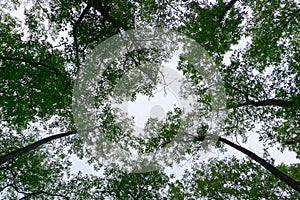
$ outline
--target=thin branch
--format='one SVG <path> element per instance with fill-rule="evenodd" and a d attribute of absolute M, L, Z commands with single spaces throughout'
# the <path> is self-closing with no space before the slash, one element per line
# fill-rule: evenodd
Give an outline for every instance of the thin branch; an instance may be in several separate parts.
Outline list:
<path fill-rule="evenodd" d="M 289 140 L 284 143 L 287 145 L 291 145 L 300 144 L 300 139 L 297 140 L 297 139 L 293 140 Z"/>
<path fill-rule="evenodd" d="M 20 199 L 20 200 L 27 199 L 32 196 L 37 196 L 42 194 L 53 197 L 62 197 L 66 199 L 68 199 L 70 198 L 64 195 L 59 194 L 55 194 L 44 191 L 37 191 L 39 192 L 27 193 L 25 194 L 27 195 L 21 198 Z"/>
<path fill-rule="evenodd" d="M 84 17 L 88 12 L 91 7 L 88 3 L 87 5 L 82 12 L 77 20 L 74 24 L 73 27 L 73 34 L 75 50 L 76 64 L 77 69 L 76 70 L 75 74 L 77 74 L 79 70 L 80 66 L 79 48 L 79 46 L 77 36 L 77 32 L 79 24 L 81 23 Z"/>
<path fill-rule="evenodd" d="M 29 64 L 42 71 L 48 73 L 53 73 L 54 70 L 54 73 L 58 76 L 64 77 L 64 75 L 59 72 L 55 67 L 51 67 L 51 66 L 41 62 L 36 61 L 32 61 L 20 58 L 11 57 L 5 56 L 0 56 L 0 60 L 9 60 L 13 61 L 22 62 Z M 40 66 L 47 67 L 45 68 L 53 69 L 53 71 L 44 70 L 46 69 L 40 67 Z"/>
<path fill-rule="evenodd" d="M 33 66 L 34 66 L 42 71 L 49 73 L 51 73 L 51 71 L 48 71 L 38 66 L 42 66 L 47 68 L 51 68 L 52 67 L 48 65 L 40 62 L 26 60 L 26 59 L 12 57 L 4 56 L 0 56 L 0 60 L 8 60 L 22 62 L 29 64 Z"/>
<path fill-rule="evenodd" d="M 244 94 L 246 99 L 250 97 L 255 98 L 253 99 L 257 99 L 258 96 L 256 95 L 250 94 L 250 93 L 240 89 L 232 85 L 227 82 L 225 82 L 225 87 L 230 88 L 239 92 L 242 94 Z M 248 89 L 247 87 L 246 91 Z"/>
<path fill-rule="evenodd" d="M 42 194 L 43 194 L 54 197 L 62 197 L 66 199 L 68 199 L 70 198 L 66 196 L 61 194 L 55 194 L 48 192 L 44 191 L 40 191 L 31 193 L 23 191 L 20 190 L 17 186 L 12 184 L 9 184 L 7 185 L 0 190 L 1 191 L 6 188 L 9 187 L 13 188 L 16 192 L 24 195 L 25 196 L 19 199 L 21 200 L 26 199 L 32 196 L 36 196 Z"/>
<path fill-rule="evenodd" d="M 11 184 L 9 184 L 5 186 L 1 188 L 0 187 L 0 192 L 4 191 L 6 188 L 11 187 Z"/>

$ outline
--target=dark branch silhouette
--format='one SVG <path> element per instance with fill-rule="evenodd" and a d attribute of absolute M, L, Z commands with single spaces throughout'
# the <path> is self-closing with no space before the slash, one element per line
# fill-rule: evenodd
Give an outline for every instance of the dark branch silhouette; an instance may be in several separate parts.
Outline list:
<path fill-rule="evenodd" d="M 91 7 L 89 4 L 84 8 L 84 9 L 75 23 L 74 22 L 73 29 L 73 34 L 75 50 L 76 64 L 77 69 L 76 70 L 75 74 L 77 74 L 79 70 L 80 64 L 79 50 L 79 46 L 77 36 L 77 32 L 79 24 L 81 23 L 84 17 L 89 11 Z"/>
<path fill-rule="evenodd" d="M 294 106 L 294 102 L 292 101 L 288 101 L 276 99 L 267 99 L 265 100 L 257 101 L 247 100 L 243 103 L 238 104 L 236 105 L 230 106 L 230 108 L 234 108 L 246 106 L 252 106 L 256 107 L 267 106 L 272 106 L 285 107 L 285 108 Z"/>
<path fill-rule="evenodd" d="M 295 108 L 297 103 L 295 99 L 298 99 L 300 98 L 299 96 L 292 100 L 282 100 L 273 98 L 261 100 L 258 99 L 258 96 L 253 95 L 246 91 L 239 89 L 234 86 L 230 84 L 225 82 L 225 87 L 234 90 L 238 91 L 240 94 L 244 95 L 245 100 L 243 103 L 239 103 L 233 104 L 227 106 L 228 109 L 241 107 L 248 106 L 260 107 L 265 106 L 274 106 L 287 108 L 295 106 Z M 253 99 L 257 99 L 255 100 L 250 100 L 250 96 Z"/>
<path fill-rule="evenodd" d="M 73 135 L 78 134 L 83 132 L 87 132 L 92 131 L 99 128 L 97 125 L 96 127 L 88 129 L 80 130 L 72 130 L 67 132 L 54 135 L 44 138 L 26 146 L 15 150 L 0 157 L 0 165 L 1 165 L 16 158 L 17 157 L 26 153 L 37 148 L 38 147 L 42 145 L 55 140 L 58 139 Z"/>
<path fill-rule="evenodd" d="M 51 68 L 52 67 L 48 65 L 40 62 L 32 61 L 20 58 L 11 57 L 5 56 L 0 56 L 0 60 L 8 60 L 20 62 L 23 62 L 31 65 L 34 66 L 42 71 L 49 73 L 50 72 L 51 74 L 51 71 L 48 71 L 43 68 L 39 67 L 42 66 L 47 68 Z"/>
<path fill-rule="evenodd" d="M 229 10 L 231 9 L 238 0 L 231 0 L 225 7 L 225 8 L 221 14 L 218 20 L 219 23 L 221 23 L 224 19 Z"/>
<path fill-rule="evenodd" d="M 15 150 L 0 157 L 0 165 L 1 165 L 11 160 L 15 159 L 15 158 L 28 152 L 35 149 L 40 146 L 47 143 L 60 138 L 66 137 L 72 135 L 76 134 L 79 132 L 76 130 L 72 130 L 74 131 L 69 131 L 65 133 L 58 134 L 50 136 L 35 142 L 31 144 L 21 148 L 19 148 Z"/>
<path fill-rule="evenodd" d="M 2 188 L 4 188 L 4 189 L 8 187 L 9 187 L 13 188 L 16 192 L 24 195 L 24 197 L 20 198 L 20 200 L 23 199 L 28 199 L 29 197 L 41 195 L 43 194 L 48 196 L 57 197 L 61 197 L 66 199 L 70 199 L 66 196 L 61 194 L 55 194 L 45 191 L 40 190 L 40 191 L 29 193 L 30 192 L 25 192 L 21 190 L 16 186 L 12 184 L 9 184 Z"/>
<path fill-rule="evenodd" d="M 297 139 L 293 140 L 289 140 L 284 143 L 287 145 L 291 145 L 300 144 L 300 139 L 297 140 Z"/>
<path fill-rule="evenodd" d="M 237 145 L 230 141 L 224 138 L 220 137 L 218 137 L 218 141 L 219 141 L 226 144 L 243 153 L 251 158 L 257 162 L 276 177 L 284 182 L 292 188 L 296 190 L 296 191 L 300 193 L 300 183 L 279 170 L 275 167 L 254 153 L 241 146 Z M 206 138 L 202 136 L 203 137 L 198 137 L 194 138 L 194 141 L 202 141 Z"/>
<path fill-rule="evenodd" d="M 58 76 L 63 76 L 61 77 L 65 76 L 59 72 L 54 66 L 52 68 L 51 66 L 41 62 L 36 61 L 32 61 L 25 59 L 12 57 L 4 56 L 0 56 L 0 60 L 9 60 L 13 61 L 22 62 L 29 64 L 42 71 L 48 73 L 53 73 L 54 70 L 54 73 Z M 53 71 L 45 70 L 47 69 L 53 69 Z M 46 68 L 41 68 L 40 66 L 44 67 Z"/>
<path fill-rule="evenodd" d="M 89 5 L 97 10 L 102 16 L 104 20 L 105 21 L 109 22 L 116 26 L 118 28 L 122 27 L 116 19 L 110 16 L 110 12 L 112 9 L 110 6 L 106 5 L 105 4 L 105 0 L 103 4 L 101 1 L 97 0 L 89 0 L 88 2 L 88 6 Z"/>

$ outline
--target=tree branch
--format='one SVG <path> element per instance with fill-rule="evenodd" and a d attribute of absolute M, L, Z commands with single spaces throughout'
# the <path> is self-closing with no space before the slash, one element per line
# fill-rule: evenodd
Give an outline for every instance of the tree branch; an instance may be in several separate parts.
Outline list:
<path fill-rule="evenodd" d="M 73 27 L 73 34 L 75 50 L 76 64 L 77 69 L 76 70 L 75 74 L 77 74 L 79 70 L 80 66 L 79 48 L 79 46 L 77 36 L 77 32 L 79 24 L 81 23 L 84 17 L 88 12 L 91 7 L 88 3 L 87 5 L 82 12 L 77 20 L 74 24 Z"/>
<path fill-rule="evenodd" d="M 70 199 L 67 196 L 59 194 L 55 194 L 48 192 L 44 191 L 40 191 L 31 193 L 23 191 L 22 191 L 16 186 L 12 184 L 9 184 L 2 188 L 4 188 L 4 189 L 8 187 L 9 187 L 13 188 L 16 192 L 24 195 L 24 197 L 20 198 L 20 200 L 22 199 L 26 199 L 32 196 L 36 196 L 42 194 L 43 194 L 54 197 L 62 197 L 66 199 Z"/>
<path fill-rule="evenodd" d="M 51 73 L 51 71 L 48 71 L 44 69 L 39 67 L 40 66 L 47 67 L 45 68 L 50 68 L 52 67 L 48 65 L 40 62 L 26 60 L 26 59 L 12 57 L 4 56 L 0 56 L 0 60 L 8 60 L 22 62 L 29 64 L 33 66 L 34 66 L 42 71 L 49 73 Z"/>
<path fill-rule="evenodd" d="M 267 106 L 272 106 L 285 107 L 285 108 L 294 106 L 294 102 L 293 101 L 289 101 L 274 99 L 268 99 L 260 101 L 255 101 L 249 100 L 243 103 L 242 103 L 235 105 L 230 106 L 227 108 L 236 108 L 246 106 L 252 106 L 256 107 Z"/>
<path fill-rule="evenodd" d="M 57 197 L 62 197 L 66 199 L 68 199 L 70 198 L 64 195 L 59 194 L 55 194 L 44 191 L 37 191 L 39 192 L 27 193 L 26 194 L 24 197 L 20 198 L 20 200 L 26 199 L 31 197 L 32 196 L 37 196 L 43 194 L 48 196 Z"/>
<path fill-rule="evenodd" d="M 238 0 L 231 0 L 225 7 L 225 8 L 219 18 L 218 21 L 220 23 L 223 21 L 227 13 L 234 5 Z"/>
<path fill-rule="evenodd" d="M 119 28 L 121 27 L 117 21 L 117 20 L 110 16 L 109 12 L 110 12 L 112 8 L 111 7 L 106 5 L 102 5 L 102 2 L 98 0 L 90 0 L 88 1 L 88 5 L 89 5 L 94 8 L 99 12 L 100 12 L 105 22 L 106 21 L 110 22 Z M 104 2 L 105 4 L 105 1 Z"/>
<path fill-rule="evenodd" d="M 287 145 L 291 145 L 300 144 L 300 139 L 297 140 L 297 139 L 293 140 L 289 140 L 284 143 Z"/>
<path fill-rule="evenodd" d="M 63 77 L 64 75 L 59 72 L 55 67 L 51 67 L 51 66 L 41 62 L 36 61 L 32 61 L 20 58 L 11 57 L 5 56 L 0 56 L 0 60 L 9 60 L 13 61 L 22 62 L 29 64 L 44 72 L 49 73 L 54 73 L 51 71 L 49 71 L 44 69 L 38 66 L 42 66 L 50 69 L 53 69 L 54 72 L 57 76 L 59 76 Z"/>

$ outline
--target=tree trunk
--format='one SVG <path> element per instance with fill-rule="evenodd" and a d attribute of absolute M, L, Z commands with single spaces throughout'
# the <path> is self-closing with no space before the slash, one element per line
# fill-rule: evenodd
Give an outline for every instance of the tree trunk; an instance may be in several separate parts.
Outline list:
<path fill-rule="evenodd" d="M 0 157 L 0 165 L 1 165 L 7 162 L 16 158 L 16 157 L 26 153 L 37 148 L 38 147 L 44 144 L 52 141 L 57 139 L 72 135 L 73 135 L 79 132 L 76 130 L 72 130 L 74 131 L 69 131 L 65 133 L 58 134 L 47 137 L 31 144 L 21 148 L 19 148 L 7 154 Z"/>
<path fill-rule="evenodd" d="M 219 137 L 218 140 L 219 141 L 224 143 L 232 147 L 248 156 L 257 162 L 267 170 L 270 172 L 279 179 L 283 181 L 288 185 L 300 193 L 300 183 L 297 181 L 288 176 L 266 161 L 254 153 L 246 149 L 245 148 L 235 144 L 225 138 Z M 196 140 L 194 141 L 203 141 L 204 139 L 204 137 L 199 137 L 194 139 Z"/>
<path fill-rule="evenodd" d="M 245 148 L 235 144 L 224 138 L 220 137 L 219 136 L 218 141 L 222 142 L 234 148 L 248 156 L 257 162 L 267 170 L 270 172 L 279 179 L 283 181 L 288 185 L 300 193 L 300 183 L 297 181 L 288 176 L 266 161 L 254 153 L 246 149 Z M 38 147 L 53 140 L 76 134 L 80 131 L 74 130 L 73 131 L 69 131 L 65 133 L 58 134 L 50 136 L 33 143 L 29 145 L 18 149 L 0 157 L 0 165 L 1 165 L 19 156 L 37 148 Z M 195 141 L 202 141 L 206 138 L 204 137 L 198 137 L 200 138 L 195 138 L 194 142 Z"/>

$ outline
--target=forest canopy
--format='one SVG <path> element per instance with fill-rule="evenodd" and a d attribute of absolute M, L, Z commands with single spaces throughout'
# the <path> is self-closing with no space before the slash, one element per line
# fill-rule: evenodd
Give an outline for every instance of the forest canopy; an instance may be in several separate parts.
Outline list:
<path fill-rule="evenodd" d="M 300 5 L 298 1 L 286 0 L 258 1 L 240 0 L 165 0 L 161 1 L 147 0 L 82 0 L 46 0 L 6 0 L 0 4 L 0 199 L 300 199 L 300 55 Z M 165 113 L 165 118 L 150 117 L 141 132 L 143 136 L 135 134 L 134 120 L 114 106 L 118 102 L 134 102 L 141 94 L 152 99 L 159 88 L 166 93 L 172 82 L 172 77 L 181 77 L 185 86 L 179 87 L 183 97 L 191 95 L 193 100 L 182 100 L 185 104 Z M 272 157 L 270 152 L 273 147 L 294 153 L 298 159 L 294 164 L 276 163 L 276 157 Z M 95 173 L 86 173 L 80 170 L 74 171 L 74 156 L 93 168 Z M 179 176 L 175 170 L 170 174 L 165 168 L 177 166 L 183 162 L 188 162 L 190 166 Z M 256 145 L 263 145 L 263 154 L 258 154 L 259 149 L 247 148 L 247 139 L 257 135 Z M 173 59 L 176 53 L 178 59 L 171 61 L 175 68 L 167 70 L 163 64 Z M 228 152 L 232 148 L 246 156 L 239 159 Z M 203 155 L 212 151 L 223 156 L 203 159 Z M 136 160 L 131 161 L 133 151 L 139 155 Z M 145 115 L 145 107 L 135 109 Z"/>

